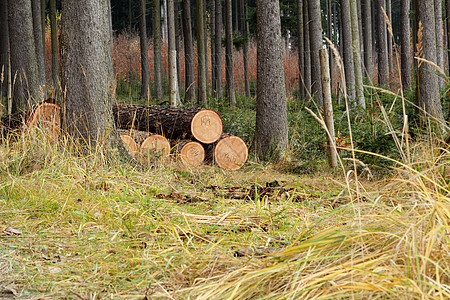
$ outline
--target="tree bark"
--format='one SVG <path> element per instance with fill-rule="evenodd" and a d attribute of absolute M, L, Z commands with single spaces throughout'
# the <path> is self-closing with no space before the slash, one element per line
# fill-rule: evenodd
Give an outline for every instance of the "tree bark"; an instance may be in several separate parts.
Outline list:
<path fill-rule="evenodd" d="M 372 0 L 364 0 L 363 15 L 364 35 L 363 33 L 364 47 L 364 63 L 366 75 L 372 81 L 373 68 L 372 53 L 372 39 L 373 41 L 372 32 L 373 31 L 372 24 L 371 1 Z"/>
<path fill-rule="evenodd" d="M 350 0 L 351 20 L 352 45 L 353 56 L 354 62 L 355 84 L 355 90 L 356 102 L 358 106 L 364 109 L 366 108 L 365 102 L 363 86 L 363 81 L 361 57 L 360 40 L 357 5 L 356 0 Z"/>
<path fill-rule="evenodd" d="M 428 113 L 435 117 L 442 119 L 442 109 L 439 94 L 438 83 L 438 79 L 435 68 L 429 64 L 425 62 L 418 61 L 418 78 L 419 102 L 423 109 Z M 422 52 L 421 58 L 436 64 L 436 29 L 435 22 L 434 5 L 433 1 L 417 1 L 417 13 L 419 24 L 419 31 L 422 30 L 422 37 L 417 43 L 422 46 Z"/>
<path fill-rule="evenodd" d="M 36 50 L 33 31 L 32 14 L 31 0 L 20 0 L 16 1 L 8 1 L 8 5 L 9 17 L 8 21 L 11 55 L 11 73 L 13 77 L 14 85 L 13 103 L 12 112 L 17 112 L 21 110 L 29 110 L 32 104 L 39 102 L 40 91 L 39 86 L 40 81 L 36 55 Z"/>
<path fill-rule="evenodd" d="M 51 37 L 51 53 L 52 53 L 51 57 L 52 75 L 53 87 L 55 90 L 59 90 L 59 69 L 58 46 L 58 35 L 57 31 L 56 8 L 56 0 L 50 0 L 50 15 Z"/>
<path fill-rule="evenodd" d="M 322 32 L 321 21 L 320 0 L 308 0 L 308 4 L 310 21 L 310 39 L 311 61 L 311 95 L 315 98 L 317 105 L 322 106 L 323 104 L 322 97 L 321 84 L 320 71 L 319 50 L 322 49 Z"/>
<path fill-rule="evenodd" d="M 211 95 L 214 99 L 216 96 L 216 81 L 217 79 L 215 65 L 215 48 L 214 44 L 215 38 L 215 1 L 213 0 L 210 3 L 211 7 L 210 8 L 210 48 L 211 70 Z"/>
<path fill-rule="evenodd" d="M 233 31 L 232 24 L 232 5 L 231 0 L 225 0 L 226 6 L 225 8 L 226 12 L 226 96 L 229 102 L 230 106 L 236 106 L 236 101 L 234 88 L 233 65 L 233 42 L 232 29 Z"/>
<path fill-rule="evenodd" d="M 9 44 L 8 21 L 8 7 L 6 1 L 1 1 L 0 4 L 0 76 L 1 80 L 0 82 L 1 86 L 0 93 L 0 99 L 3 99 L 7 86 L 7 70 L 9 62 L 8 61 Z M 0 116 L 1 114 L 1 108 L 0 110 Z"/>
<path fill-rule="evenodd" d="M 299 85 L 298 90 L 299 88 L 298 96 L 299 94 L 299 99 L 306 99 L 305 84 L 304 77 L 305 79 L 304 61 L 304 54 L 305 50 L 304 43 L 304 35 L 303 12 L 303 0 L 297 0 L 297 20 L 298 38 L 297 42 L 298 56 L 299 79 Z"/>
<path fill-rule="evenodd" d="M 306 99 L 311 97 L 311 56 L 310 51 L 311 53 L 310 42 L 310 28 L 309 30 L 310 25 L 308 9 L 308 0 L 303 0 L 303 18 L 304 42 L 304 81 L 305 95 Z"/>
<path fill-rule="evenodd" d="M 346 85 L 347 89 L 347 93 L 348 99 L 352 102 L 355 98 L 355 71 L 354 60 L 353 55 L 354 55 L 352 39 L 351 24 L 350 4 L 349 0 L 341 0 L 341 20 L 344 25 L 342 34 L 343 50 L 343 58 L 345 74 Z"/>
<path fill-rule="evenodd" d="M 206 58 L 205 36 L 204 19 L 203 0 L 196 0 L 196 13 L 197 35 L 197 44 L 198 66 L 198 103 L 205 105 L 207 104 L 207 81 Z"/>
<path fill-rule="evenodd" d="M 109 22 L 107 14 L 107 3 L 103 0 L 87 0 L 83 1 L 73 0 L 64 0 L 62 4 L 62 24 L 60 42 L 62 65 L 62 82 L 65 93 L 63 104 L 63 127 L 68 134 L 82 146 L 88 147 L 103 146 L 117 148 L 118 145 L 123 145 L 114 129 L 114 124 L 111 112 L 111 100 L 113 96 L 113 73 L 111 49 L 110 45 Z"/>
<path fill-rule="evenodd" d="M 191 21 L 190 0 L 182 0 L 183 10 L 183 24 L 184 38 L 185 60 L 185 101 L 192 103 L 195 101 L 195 84 L 194 63 L 193 58 L 194 54 L 193 45 L 193 41 L 191 25 Z"/>
<path fill-rule="evenodd" d="M 153 0 L 153 36 L 154 58 L 154 69 L 155 91 L 155 95 L 156 99 L 162 99 L 164 96 L 162 82 L 162 73 L 161 50 L 161 9 L 160 0 Z"/>
<path fill-rule="evenodd" d="M 442 4 L 442 0 L 434 0 L 435 17 L 436 35 L 436 62 L 443 72 L 444 70 L 444 52 L 443 39 L 443 35 Z M 438 83 L 440 89 L 444 89 L 445 82 L 444 79 L 444 74 L 439 74 Z"/>
<path fill-rule="evenodd" d="M 393 61 L 392 63 L 393 57 L 392 52 L 393 46 L 392 39 L 392 35 L 388 30 L 387 32 L 387 41 L 388 61 L 388 69 L 389 75 L 393 70 Z M 391 0 L 386 0 L 386 13 L 392 29 L 392 9 Z"/>
<path fill-rule="evenodd" d="M 178 93 L 177 71 L 176 58 L 177 54 L 175 46 L 175 31 L 174 8 L 174 0 L 167 0 L 168 20 L 168 36 L 169 58 L 169 101 L 171 106 L 179 106 Z"/>
<path fill-rule="evenodd" d="M 410 5 L 410 0 L 400 0 L 401 8 L 401 70 L 402 86 L 403 90 L 409 89 L 411 85 L 411 69 L 410 67 L 411 61 L 410 50 L 411 52 L 410 41 L 410 21 L 409 17 Z"/>
<path fill-rule="evenodd" d="M 214 44 L 215 50 L 215 67 L 216 80 L 215 93 L 218 98 L 222 95 L 222 72 L 221 70 L 222 62 L 222 7 L 221 0 L 214 0 L 215 2 L 215 40 Z"/>
<path fill-rule="evenodd" d="M 321 49 L 319 55 L 320 55 L 321 71 L 322 88 L 324 105 L 324 114 L 325 122 L 327 129 L 327 151 L 328 161 L 331 167 L 334 168 L 337 166 L 337 161 L 335 139 L 334 120 L 333 115 L 332 96 L 331 98 L 330 73 L 328 63 L 328 51 L 325 49 Z"/>
<path fill-rule="evenodd" d="M 243 45 L 243 59 L 245 90 L 245 95 L 247 98 L 251 96 L 250 93 L 249 75 L 248 72 L 248 38 L 249 32 L 247 18 L 247 5 L 245 1 L 246 0 L 241 0 L 241 4 L 243 12 L 242 13 L 242 33 L 245 39 L 245 41 Z"/>
<path fill-rule="evenodd" d="M 139 22 L 140 48 L 141 60 L 141 84 L 140 99 L 150 99 L 149 78 L 149 66 L 147 46 L 148 45 L 147 40 L 146 17 L 146 0 L 140 0 L 139 11 L 140 15 Z"/>
<path fill-rule="evenodd" d="M 285 85 L 283 61 L 282 55 L 283 51 L 281 30 L 280 9 L 278 1 L 264 0 L 260 0 L 256 2 L 258 43 L 257 54 L 257 93 L 256 116 L 256 125 L 254 146 L 258 157 L 262 160 L 272 159 L 276 161 L 280 160 L 284 155 L 288 145 L 288 130 Z"/>
<path fill-rule="evenodd" d="M 389 73 L 388 58 L 387 39 L 386 22 L 385 17 L 383 11 L 385 11 L 385 0 L 377 0 L 378 16 L 378 20 L 377 24 L 378 26 L 377 30 L 378 34 L 377 33 L 378 53 L 378 75 L 379 85 L 387 87 L 389 84 Z"/>
<path fill-rule="evenodd" d="M 44 34 L 42 30 L 41 9 L 41 1 L 36 0 L 32 1 L 32 5 L 33 29 L 35 43 L 35 47 L 38 69 L 41 95 L 42 100 L 44 98 L 45 86 L 46 81 L 45 72 L 44 50 L 43 37 Z"/>

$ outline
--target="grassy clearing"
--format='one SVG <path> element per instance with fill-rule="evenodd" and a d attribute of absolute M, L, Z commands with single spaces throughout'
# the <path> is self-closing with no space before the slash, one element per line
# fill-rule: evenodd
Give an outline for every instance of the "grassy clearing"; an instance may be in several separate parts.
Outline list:
<path fill-rule="evenodd" d="M 280 167 L 266 166 L 250 163 L 237 172 L 227 172 L 212 166 L 191 169 L 170 159 L 146 171 L 137 171 L 122 162 L 105 163 L 100 152 L 85 157 L 73 156 L 67 143 L 52 145 L 38 140 L 0 144 L 0 297 L 33 298 L 116 299 L 125 298 L 196 299 L 359 298 L 419 298 L 442 299 L 450 297 L 450 271 L 449 226 L 450 208 L 448 178 L 448 152 L 428 149 L 423 142 L 415 147 L 415 164 L 397 169 L 392 177 L 374 182 L 353 182 L 351 173 L 340 172 L 298 176 L 279 171 Z"/>

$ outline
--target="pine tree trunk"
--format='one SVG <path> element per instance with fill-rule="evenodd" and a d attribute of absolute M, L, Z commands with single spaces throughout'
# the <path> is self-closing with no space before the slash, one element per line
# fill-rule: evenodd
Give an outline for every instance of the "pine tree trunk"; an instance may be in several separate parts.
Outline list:
<path fill-rule="evenodd" d="M 13 105 L 12 111 L 17 112 L 21 110 L 29 110 L 32 104 L 39 102 L 40 91 L 39 86 L 40 81 L 36 55 L 36 50 L 33 32 L 32 13 L 31 0 L 18 0 L 16 1 L 8 1 L 9 21 L 8 19 L 11 55 L 11 73 L 15 80 L 14 84 Z"/>
<path fill-rule="evenodd" d="M 347 95 L 350 102 L 352 102 L 355 98 L 355 70 L 354 61 L 353 54 L 354 56 L 352 41 L 350 5 L 350 0 L 341 0 L 341 20 L 343 24 L 349 24 L 343 26 L 342 38 L 343 46 L 343 60 L 344 64 L 345 76 L 347 91 Z"/>
<path fill-rule="evenodd" d="M 332 9 L 331 0 L 327 0 L 326 2 L 327 8 L 327 36 L 331 41 L 333 40 L 332 33 L 332 28 L 333 24 L 332 21 Z M 333 73 L 334 65 L 333 60 L 331 54 L 329 57 L 329 71 L 332 75 Z M 330 76 L 330 85 L 332 88 L 333 84 L 333 76 Z M 330 47 L 327 43 L 327 49 L 330 49 Z"/>
<path fill-rule="evenodd" d="M 0 4 L 0 77 L 3 79 L 0 82 L 1 86 L 0 91 L 0 99 L 3 99 L 7 86 L 7 77 L 8 59 L 9 45 L 8 22 L 8 9 L 6 1 L 1 1 Z M 2 113 L 2 108 L 0 108 L 0 116 Z"/>
<path fill-rule="evenodd" d="M 103 146 L 115 148 L 119 145 L 123 145 L 114 129 L 115 128 L 111 111 L 111 100 L 113 96 L 113 72 L 110 35 L 109 30 L 109 20 L 107 14 L 107 3 L 103 0 L 87 0 L 83 1 L 73 0 L 64 0 L 62 4 L 62 24 L 60 40 L 62 67 L 62 84 L 64 93 L 62 124 L 64 129 L 74 140 L 87 147 Z"/>
<path fill-rule="evenodd" d="M 282 53 L 282 39 L 281 30 L 280 9 L 278 1 L 266 0 L 261 0 L 256 2 L 258 43 L 257 54 L 257 97 L 256 114 L 255 147 L 256 152 L 259 158 L 263 160 L 269 159 L 280 160 L 285 153 L 288 145 L 288 130 L 286 100 L 283 62 Z"/>
<path fill-rule="evenodd" d="M 243 45 L 243 57 L 244 77 L 245 95 L 247 98 L 251 96 L 250 93 L 249 75 L 248 72 L 248 38 L 249 32 L 247 18 L 247 5 L 245 1 L 246 0 L 241 0 L 241 4 L 243 12 L 242 15 L 242 28 L 243 36 L 244 36 L 246 40 Z"/>
<path fill-rule="evenodd" d="M 50 0 L 50 15 L 51 37 L 51 53 L 52 53 L 51 57 L 52 75 L 53 87 L 55 90 L 59 90 L 59 70 L 58 47 L 57 25 L 56 14 L 56 0 Z"/>
<path fill-rule="evenodd" d="M 372 80 L 373 69 L 372 52 L 372 39 L 373 41 L 372 32 L 373 31 L 372 24 L 371 1 L 372 0 L 364 0 L 363 15 L 364 32 L 363 36 L 364 44 L 364 64 L 366 73 L 365 73 L 368 78 Z"/>
<path fill-rule="evenodd" d="M 32 3 L 33 30 L 35 43 L 35 48 L 38 68 L 40 87 L 41 92 L 40 94 L 43 100 L 44 94 L 45 85 L 46 81 L 45 72 L 44 49 L 43 39 L 42 22 L 41 17 L 42 13 L 41 8 L 41 1 L 35 0 Z"/>
<path fill-rule="evenodd" d="M 141 60 L 141 84 L 140 99 L 150 99 L 149 80 L 149 68 L 148 57 L 147 44 L 148 46 L 147 40 L 146 17 L 146 0 L 140 0 L 139 11 L 140 15 L 139 22 L 140 48 Z"/>
<path fill-rule="evenodd" d="M 222 62 L 222 9 L 221 0 L 212 0 L 215 1 L 215 39 L 214 43 L 215 51 L 215 66 L 216 81 L 215 92 L 217 97 L 220 97 L 222 94 L 222 72 L 221 70 Z"/>
<path fill-rule="evenodd" d="M 354 61 L 355 79 L 355 90 L 356 102 L 358 106 L 364 109 L 366 108 L 365 102 L 363 86 L 363 81 L 361 57 L 360 40 L 358 17 L 357 5 L 356 0 L 350 0 L 351 20 L 352 45 L 353 57 Z"/>
<path fill-rule="evenodd" d="M 377 0 L 378 16 L 377 40 L 378 46 L 378 79 L 381 86 L 389 86 L 389 73 L 388 58 L 387 39 L 387 35 L 385 15 L 384 15 L 383 11 L 386 12 L 385 7 L 385 0 Z"/>
<path fill-rule="evenodd" d="M 177 52 L 175 46 L 175 31 L 174 8 L 174 0 L 167 0 L 168 20 L 168 37 L 169 59 L 169 101 L 171 106 L 179 106 L 178 93 L 177 70 L 176 58 Z"/>
<path fill-rule="evenodd" d="M 401 8 L 401 70 L 402 86 L 403 90 L 409 89 L 411 85 L 411 69 L 410 67 L 411 61 L 410 50 L 411 52 L 410 41 L 410 21 L 409 17 L 410 5 L 410 0 L 400 0 Z"/>
<path fill-rule="evenodd" d="M 183 0 L 182 4 L 183 6 L 183 22 L 184 38 L 185 60 L 185 102 L 193 103 L 195 100 L 195 82 L 194 63 L 193 59 L 194 55 L 193 45 L 193 41 L 191 25 L 191 21 L 190 0 Z"/>
<path fill-rule="evenodd" d="M 322 87 L 324 106 L 324 114 L 325 122 L 327 129 L 327 154 L 329 163 L 332 168 L 335 168 L 337 165 L 337 160 L 335 144 L 335 134 L 334 125 L 333 108 L 332 104 L 330 72 L 328 64 L 329 62 L 328 55 L 328 51 L 325 49 L 321 49 L 319 53 L 320 60 L 321 64 L 321 73 Z"/>
<path fill-rule="evenodd" d="M 234 88 L 233 65 L 233 42 L 232 29 L 233 31 L 232 24 L 232 5 L 231 0 L 225 0 L 226 6 L 225 5 L 226 17 L 226 96 L 231 106 L 236 106 L 236 101 Z"/>
<path fill-rule="evenodd" d="M 311 61 L 311 95 L 315 98 L 317 105 L 322 106 L 323 104 L 322 97 L 321 84 L 320 71 L 319 50 L 322 49 L 322 32 L 321 19 L 320 0 L 308 0 L 308 4 L 310 21 L 310 39 Z"/>
<path fill-rule="evenodd" d="M 388 60 L 389 75 L 393 70 L 393 57 L 392 52 L 393 46 L 392 39 L 392 35 L 388 30 L 387 32 L 387 40 Z M 386 0 L 386 13 L 388 17 L 390 23 L 392 28 L 392 12 L 391 14 L 392 9 L 391 0 Z"/>
<path fill-rule="evenodd" d="M 442 118 L 442 109 L 439 94 L 438 79 L 435 68 L 427 63 L 418 61 L 418 80 L 419 98 L 420 104 L 426 112 L 440 119 Z M 436 29 L 435 22 L 434 5 L 433 1 L 417 1 L 417 13 L 419 24 L 419 30 L 422 29 L 422 38 L 417 42 L 423 46 L 423 54 L 421 58 L 433 63 L 437 62 L 436 53 Z"/>
<path fill-rule="evenodd" d="M 216 71 L 215 66 L 215 49 L 214 45 L 215 37 L 215 1 L 213 0 L 210 3 L 211 7 L 210 8 L 210 48 L 211 70 L 211 95 L 214 99 L 216 96 L 216 83 L 217 77 L 215 71 Z"/>
<path fill-rule="evenodd" d="M 310 51 L 311 53 L 310 42 L 310 22 L 308 10 L 308 0 L 303 0 L 303 21 L 304 27 L 303 25 L 304 35 L 304 81 L 305 93 L 305 97 L 310 98 L 311 96 L 311 58 Z"/>
<path fill-rule="evenodd" d="M 298 56 L 299 79 L 299 85 L 298 89 L 299 89 L 298 95 L 300 100 L 306 98 L 305 85 L 304 76 L 305 78 L 304 63 L 304 54 L 305 50 L 304 45 L 304 33 L 303 28 L 304 30 L 303 13 L 303 0 L 297 0 L 297 22 L 298 38 L 297 42 Z"/>
<path fill-rule="evenodd" d="M 154 58 L 154 69 L 155 91 L 155 95 L 156 99 L 162 99 L 164 96 L 163 92 L 162 79 L 162 73 L 161 50 L 161 11 L 160 0 L 153 0 L 153 36 Z"/>
<path fill-rule="evenodd" d="M 436 47 L 437 45 L 436 52 L 436 61 L 437 65 L 441 68 L 442 71 L 444 71 L 444 54 L 443 39 L 443 35 L 442 4 L 442 0 L 434 0 L 435 17 L 436 35 Z M 442 74 L 441 73 L 438 79 L 438 84 L 440 89 L 444 89 L 445 82 Z"/>
<path fill-rule="evenodd" d="M 198 66 L 198 104 L 207 104 L 207 87 L 206 76 L 207 70 L 206 70 L 205 35 L 204 21 L 203 0 L 196 0 L 196 13 L 197 35 L 197 44 Z"/>

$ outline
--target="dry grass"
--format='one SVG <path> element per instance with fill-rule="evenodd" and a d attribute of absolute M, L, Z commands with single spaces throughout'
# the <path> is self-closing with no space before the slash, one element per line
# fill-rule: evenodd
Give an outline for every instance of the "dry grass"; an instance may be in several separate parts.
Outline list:
<path fill-rule="evenodd" d="M 104 161 L 100 152 L 84 157 L 72 155 L 70 144 L 63 142 L 53 145 L 41 140 L 22 140 L 18 143 L 8 142 L 0 144 L 0 297 L 13 296 L 18 298 L 131 299 L 153 298 L 160 299 L 339 298 L 417 298 L 444 299 L 450 297 L 449 200 L 447 167 L 449 154 L 447 150 L 430 149 L 425 142 L 417 145 L 412 152 L 416 163 L 409 166 L 400 166 L 394 177 L 376 182 L 359 182 L 358 193 L 353 183 L 336 174 L 324 173 L 309 177 L 300 177 L 279 172 L 274 168 L 251 164 L 236 172 L 227 172 L 211 166 L 190 169 L 170 159 L 147 171 L 137 171 L 125 164 Z"/>

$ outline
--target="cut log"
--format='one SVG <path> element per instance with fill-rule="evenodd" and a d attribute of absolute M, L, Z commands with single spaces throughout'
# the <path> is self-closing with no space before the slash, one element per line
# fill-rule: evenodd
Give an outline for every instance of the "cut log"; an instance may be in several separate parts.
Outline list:
<path fill-rule="evenodd" d="M 36 134 L 36 132 L 41 133 L 49 137 L 50 141 L 54 142 L 58 139 L 60 132 L 60 106 L 54 99 L 48 98 L 47 100 L 35 106 L 29 112 L 20 112 L 9 115 L 5 115 L 1 117 L 0 126 L 1 135 L 4 137 L 15 132 L 21 132 L 24 134 Z"/>
<path fill-rule="evenodd" d="M 25 123 L 24 129 L 26 134 L 30 134 L 43 133 L 50 141 L 55 142 L 57 141 L 60 133 L 61 123 L 60 107 L 58 103 L 47 102 L 47 101 L 40 104 L 35 107 L 29 115 Z"/>
<path fill-rule="evenodd" d="M 177 155 L 179 155 L 183 163 L 190 166 L 199 166 L 204 163 L 205 155 L 205 151 L 203 145 L 197 142 L 193 141 L 185 141 L 180 143 L 175 147 L 175 151 Z"/>
<path fill-rule="evenodd" d="M 135 140 L 132 136 L 128 131 L 123 131 L 125 132 L 119 132 L 119 135 L 125 146 L 132 155 L 135 156 L 139 151 L 139 147 Z"/>
<path fill-rule="evenodd" d="M 235 170 L 241 168 L 246 162 L 248 158 L 248 148 L 246 144 L 240 137 L 233 135 L 228 134 L 224 134 L 214 146 L 213 149 L 213 154 L 215 163 L 224 169 L 231 170 Z"/>
<path fill-rule="evenodd" d="M 223 125 L 220 117 L 215 111 L 206 109 L 149 105 L 118 104 L 113 106 L 113 112 L 117 128 L 129 130 L 134 129 L 141 131 L 154 132 L 171 139 L 195 139 L 202 143 L 209 144 L 213 143 L 219 139 L 222 134 Z"/>
<path fill-rule="evenodd" d="M 140 146 L 140 151 L 144 158 L 144 159 L 152 161 L 156 159 L 161 158 L 167 157 L 170 153 L 171 146 L 168 140 L 164 136 L 156 134 L 151 134 L 146 138 L 144 140 Z"/>

